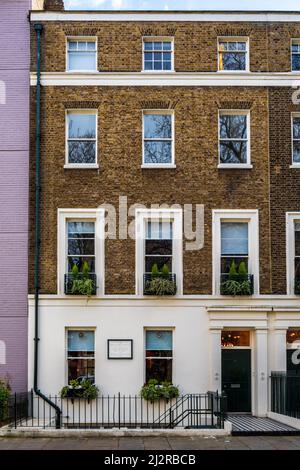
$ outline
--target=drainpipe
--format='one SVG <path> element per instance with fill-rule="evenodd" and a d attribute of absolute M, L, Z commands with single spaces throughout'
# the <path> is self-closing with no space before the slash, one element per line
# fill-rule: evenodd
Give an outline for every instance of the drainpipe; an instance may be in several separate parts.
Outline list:
<path fill-rule="evenodd" d="M 40 153 L 41 144 L 41 82 L 40 78 L 41 74 L 41 36 L 43 28 L 43 24 L 34 24 L 34 28 L 37 36 L 37 75 L 36 98 L 36 163 L 35 186 L 35 249 L 34 278 L 35 300 L 35 326 L 34 349 L 34 391 L 36 395 L 40 397 L 53 408 L 55 409 L 56 417 L 56 429 L 60 429 L 61 425 L 61 411 L 59 407 L 39 390 L 38 385 L 38 356 L 39 350 L 38 346 L 39 342 L 39 284 L 40 262 L 40 197 L 41 185 L 40 172 L 41 152 Z"/>

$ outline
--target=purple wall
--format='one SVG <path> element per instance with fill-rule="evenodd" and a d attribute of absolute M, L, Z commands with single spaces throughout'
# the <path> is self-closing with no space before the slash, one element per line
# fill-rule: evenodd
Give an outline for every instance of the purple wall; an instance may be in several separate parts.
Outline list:
<path fill-rule="evenodd" d="M 27 391 L 27 260 L 28 238 L 28 182 L 29 148 L 29 24 L 27 16 L 31 4 L 30 0 L 0 0 L 0 164 L 0 258 L 1 262 L 0 273 L 0 378 L 7 376 L 14 391 Z M 5 344 L 6 354 L 2 354 Z"/>

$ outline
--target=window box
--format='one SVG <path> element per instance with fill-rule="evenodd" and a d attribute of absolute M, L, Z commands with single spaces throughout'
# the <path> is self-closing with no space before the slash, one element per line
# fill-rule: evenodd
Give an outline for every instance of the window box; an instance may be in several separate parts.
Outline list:
<path fill-rule="evenodd" d="M 233 296 L 237 295 L 241 296 L 246 295 L 253 295 L 254 291 L 254 276 L 250 274 L 244 275 L 234 275 L 227 273 L 229 274 L 221 274 L 220 285 L 220 295 L 228 295 Z"/>
<path fill-rule="evenodd" d="M 148 274 L 144 274 L 144 295 L 154 295 L 161 296 L 168 295 L 168 296 L 177 294 L 176 293 L 177 288 L 176 283 L 176 274 L 170 273 L 167 275 L 159 275 L 155 276 L 151 273 L 146 273 Z"/>
<path fill-rule="evenodd" d="M 73 273 L 68 273 L 70 274 L 65 274 L 65 294 L 68 295 L 89 295 L 79 291 L 77 287 L 74 284 L 74 277 Z M 76 276 L 76 281 L 83 281 L 87 279 L 92 281 L 92 283 L 90 295 L 96 295 L 97 287 L 97 281 L 96 274 L 90 273 L 89 273 L 87 277 L 84 273 L 78 273 Z"/>
<path fill-rule="evenodd" d="M 294 291 L 295 295 L 300 295 L 300 277 L 298 276 L 296 277 L 295 278 L 295 284 Z"/>

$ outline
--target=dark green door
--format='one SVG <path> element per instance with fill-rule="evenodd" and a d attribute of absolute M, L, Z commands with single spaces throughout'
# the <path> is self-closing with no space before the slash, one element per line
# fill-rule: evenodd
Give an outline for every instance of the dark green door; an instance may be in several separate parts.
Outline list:
<path fill-rule="evenodd" d="M 227 394 L 228 412 L 251 412 L 251 349 L 222 349 L 222 390 Z"/>

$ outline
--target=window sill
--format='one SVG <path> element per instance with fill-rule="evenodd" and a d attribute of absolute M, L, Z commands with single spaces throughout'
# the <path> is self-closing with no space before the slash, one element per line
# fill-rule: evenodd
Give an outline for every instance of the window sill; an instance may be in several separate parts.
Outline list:
<path fill-rule="evenodd" d="M 143 169 L 175 169 L 176 167 L 176 165 L 174 164 L 142 164 L 141 167 Z"/>
<path fill-rule="evenodd" d="M 218 167 L 218 169 L 252 169 L 253 167 L 253 165 L 251 164 L 219 164 Z"/>
<path fill-rule="evenodd" d="M 93 74 L 99 72 L 96 68 L 95 70 L 66 70 L 66 73 L 70 74 L 74 73 L 75 74 L 83 73 L 84 74 L 90 73 Z"/>
<path fill-rule="evenodd" d="M 141 73 L 149 74 L 150 73 L 160 74 L 163 73 L 176 73 L 176 71 L 174 70 L 141 70 Z"/>
<path fill-rule="evenodd" d="M 220 73 L 229 74 L 233 73 L 236 74 L 247 74 L 252 72 L 249 70 L 218 70 L 217 73 L 222 74 Z"/>
<path fill-rule="evenodd" d="M 99 165 L 97 164 L 65 164 L 64 167 L 66 169 L 99 169 Z"/>
<path fill-rule="evenodd" d="M 292 169 L 298 168 L 299 170 L 300 166 L 300 162 L 299 164 L 293 164 L 288 167 L 290 168 L 294 168 Z"/>

